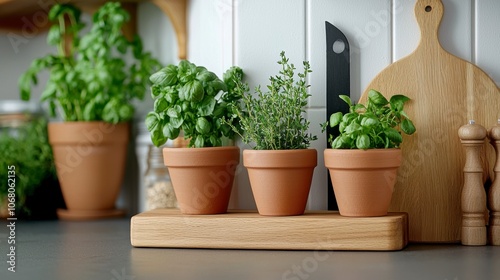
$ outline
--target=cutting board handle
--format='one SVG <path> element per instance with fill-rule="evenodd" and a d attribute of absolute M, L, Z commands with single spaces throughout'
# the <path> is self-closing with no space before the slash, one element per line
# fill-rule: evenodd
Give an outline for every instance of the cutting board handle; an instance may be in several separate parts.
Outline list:
<path fill-rule="evenodd" d="M 441 0 L 418 0 L 415 6 L 415 16 L 420 28 L 421 34 L 421 41 L 419 45 L 419 48 L 428 50 L 429 47 L 437 47 L 441 48 L 438 37 L 438 32 L 439 28 L 444 12 L 444 7 Z"/>

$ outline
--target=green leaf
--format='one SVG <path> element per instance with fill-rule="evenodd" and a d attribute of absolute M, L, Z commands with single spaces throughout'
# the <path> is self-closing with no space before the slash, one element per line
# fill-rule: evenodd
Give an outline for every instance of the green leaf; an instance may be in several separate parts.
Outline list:
<path fill-rule="evenodd" d="M 174 65 L 170 65 L 166 67 L 157 72 L 152 75 L 151 74 L 150 80 L 154 85 L 169 86 L 174 85 L 177 81 L 177 67 Z"/>
<path fill-rule="evenodd" d="M 214 110 L 216 103 L 216 99 L 211 96 L 206 96 L 200 104 L 199 103 L 198 112 L 199 116 L 207 116 L 211 115 L 214 111 Z"/>
<path fill-rule="evenodd" d="M 204 96 L 204 92 L 202 84 L 198 81 L 194 80 L 187 83 L 179 90 L 179 96 L 181 100 L 185 100 L 189 101 L 198 102 L 202 100 Z"/>
<path fill-rule="evenodd" d="M 151 112 L 146 115 L 145 123 L 148 130 L 149 131 L 151 132 L 156 130 L 159 124 L 159 116 L 158 114 L 154 112 Z"/>
<path fill-rule="evenodd" d="M 358 104 L 354 105 L 352 109 L 354 112 L 360 110 L 364 110 L 367 108 L 362 104 Z"/>
<path fill-rule="evenodd" d="M 209 71 L 205 69 L 197 73 L 196 78 L 198 81 L 203 82 L 209 82 L 219 78 L 214 74 L 215 73 Z"/>
<path fill-rule="evenodd" d="M 176 105 L 173 107 L 168 108 L 167 113 L 168 116 L 172 118 L 178 118 L 180 115 L 182 110 L 180 105 Z"/>
<path fill-rule="evenodd" d="M 352 122 L 352 123 L 348 125 L 345 129 L 345 133 L 351 134 L 352 133 L 357 132 L 355 131 L 360 131 L 362 129 L 360 125 L 356 122 Z"/>
<path fill-rule="evenodd" d="M 61 36 L 60 32 L 59 25 L 53 25 L 49 30 L 48 34 L 47 35 L 47 44 L 50 45 L 55 45 L 59 44 L 61 40 Z"/>
<path fill-rule="evenodd" d="M 180 129 L 178 128 L 173 127 L 171 123 L 168 123 L 163 126 L 163 135 L 169 139 L 173 139 L 177 138 L 180 132 Z"/>
<path fill-rule="evenodd" d="M 334 127 L 340 124 L 342 120 L 343 116 L 342 112 L 336 112 L 330 116 L 330 127 Z"/>
<path fill-rule="evenodd" d="M 371 102 L 379 106 L 383 106 L 389 103 L 387 99 L 379 92 L 373 89 L 371 89 L 368 94 L 368 98 L 370 101 Z"/>
<path fill-rule="evenodd" d="M 393 142 L 396 144 L 398 144 L 402 142 L 402 137 L 401 135 L 396 129 L 392 128 L 388 127 L 390 128 L 386 128 L 386 129 L 384 132 L 387 137 Z"/>
<path fill-rule="evenodd" d="M 52 99 L 53 99 L 56 97 L 57 87 L 54 83 L 49 81 L 47 84 L 47 85 L 40 98 L 41 101 L 46 101 Z"/>
<path fill-rule="evenodd" d="M 156 147 L 158 147 L 166 143 L 167 139 L 164 135 L 161 129 L 155 129 L 151 134 L 151 139 L 153 143 Z"/>
<path fill-rule="evenodd" d="M 184 121 L 184 119 L 181 115 L 180 117 L 171 117 L 169 121 L 169 123 L 170 123 L 172 127 L 176 128 L 180 128 L 182 125 Z"/>
<path fill-rule="evenodd" d="M 364 127 L 372 127 L 379 124 L 379 121 L 375 118 L 368 117 L 364 117 L 361 122 L 361 125 Z"/>
<path fill-rule="evenodd" d="M 83 113 L 83 117 L 85 121 L 90 121 L 95 119 L 95 102 L 91 101 L 85 107 Z"/>
<path fill-rule="evenodd" d="M 390 100 L 390 104 L 392 109 L 396 111 L 402 111 L 405 103 L 411 99 L 403 95 L 393 95 Z"/>
<path fill-rule="evenodd" d="M 345 95 L 339 95 L 340 100 L 341 99 L 350 106 L 352 106 L 352 102 L 349 96 Z"/>
<path fill-rule="evenodd" d="M 127 121 L 133 118 L 134 114 L 134 109 L 132 105 L 130 104 L 122 104 L 119 109 L 118 112 L 119 118 L 118 123 L 121 119 L 123 121 Z"/>
<path fill-rule="evenodd" d="M 416 132 L 416 129 L 412 121 L 408 119 L 403 119 L 403 120 L 401 124 L 401 129 L 405 134 L 410 135 L 411 135 Z"/>
<path fill-rule="evenodd" d="M 368 135 L 362 134 L 363 135 L 359 135 L 356 140 L 356 147 L 359 149 L 369 149 L 370 147 L 370 139 Z"/>
<path fill-rule="evenodd" d="M 154 103 L 154 111 L 157 112 L 161 112 L 166 111 L 169 105 L 167 101 L 163 98 L 158 98 L 160 99 L 156 99 Z M 172 109 L 171 107 L 170 109 Z"/>
<path fill-rule="evenodd" d="M 200 135 L 198 135 L 195 140 L 194 145 L 195 147 L 200 148 L 205 146 L 205 142 L 203 137 Z"/>
<path fill-rule="evenodd" d="M 196 124 L 196 128 L 195 126 L 196 131 L 200 133 L 201 134 L 207 134 L 209 133 L 211 129 L 211 125 L 209 121 L 205 118 L 203 117 L 201 117 L 197 119 Z"/>
<path fill-rule="evenodd" d="M 342 148 L 343 142 L 342 137 L 336 137 L 334 141 L 331 144 L 332 148 L 334 149 L 338 149 Z"/>

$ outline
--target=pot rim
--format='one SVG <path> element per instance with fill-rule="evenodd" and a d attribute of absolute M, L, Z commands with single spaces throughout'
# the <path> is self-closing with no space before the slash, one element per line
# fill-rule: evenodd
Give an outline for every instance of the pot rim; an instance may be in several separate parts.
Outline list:
<path fill-rule="evenodd" d="M 237 146 L 223 146 L 221 147 L 186 148 L 186 147 L 179 148 L 173 147 L 164 147 L 163 150 L 164 164 L 168 167 L 187 167 L 210 166 L 214 166 L 235 165 L 239 164 L 240 158 L 240 148 Z"/>
<path fill-rule="evenodd" d="M 49 122 L 47 127 L 49 142 L 52 145 L 58 145 L 75 144 L 79 146 L 111 145 L 118 144 L 118 143 L 127 144 L 129 141 L 130 122 L 122 122 L 115 124 L 102 121 L 76 121 L 74 122 Z"/>
<path fill-rule="evenodd" d="M 304 168 L 306 167 L 313 168 L 317 166 L 317 149 L 311 148 L 306 149 L 280 150 L 252 150 L 248 149 L 243 151 L 243 165 L 248 168 Z"/>
<path fill-rule="evenodd" d="M 354 168 L 367 169 L 396 168 L 402 165 L 402 152 L 401 148 L 391 148 L 389 149 L 370 149 L 366 150 L 354 149 L 324 149 L 324 155 L 325 167 L 333 169 L 352 169 Z"/>

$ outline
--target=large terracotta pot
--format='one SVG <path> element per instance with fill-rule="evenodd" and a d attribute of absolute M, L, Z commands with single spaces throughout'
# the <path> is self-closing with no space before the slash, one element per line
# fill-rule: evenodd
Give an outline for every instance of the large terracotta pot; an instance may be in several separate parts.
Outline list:
<path fill-rule="evenodd" d="M 326 149 L 324 152 L 325 166 L 329 169 L 331 180 L 340 214 L 344 216 L 361 216 L 365 217 L 376 216 L 383 216 L 387 214 L 397 176 L 397 169 L 401 165 L 402 157 L 402 153 L 400 149 L 382 149 L 362 150 L 340 149 Z"/>
<path fill-rule="evenodd" d="M 234 180 L 236 168 L 239 163 L 240 151 L 238 147 L 234 146 L 226 147 L 194 148 L 163 148 L 164 163 L 168 168 L 180 210 L 184 214 L 219 214 L 226 213 Z"/>
<path fill-rule="evenodd" d="M 259 214 L 267 216 L 276 216 L 299 215 L 303 214 L 306 206 L 312 180 L 313 172 L 317 164 L 317 151 L 314 149 L 303 149 L 299 150 L 245 150 L 243 153 L 243 159 L 244 165 L 248 170 L 251 187 Z"/>
<path fill-rule="evenodd" d="M 91 219 L 111 217 L 123 215 L 123 211 L 115 209 L 115 202 L 119 193 L 124 175 L 129 135 L 129 123 L 123 123 L 115 125 L 103 122 L 62 122 L 62 123 L 48 123 L 48 138 L 53 150 L 57 173 L 67 210 L 58 209 L 58 217 L 65 219 Z"/>

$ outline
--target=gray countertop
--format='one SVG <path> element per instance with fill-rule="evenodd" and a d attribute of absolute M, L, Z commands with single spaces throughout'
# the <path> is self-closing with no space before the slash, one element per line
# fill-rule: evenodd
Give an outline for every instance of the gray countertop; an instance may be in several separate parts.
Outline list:
<path fill-rule="evenodd" d="M 174 249 L 135 248 L 130 245 L 130 219 L 125 219 L 82 222 L 54 221 L 17 221 L 15 234 L 16 246 L 16 273 L 8 271 L 9 246 L 7 242 L 10 233 L 5 220 L 0 231 L 0 252 L 2 256 L 0 266 L 0 279 L 93 279 L 117 280 L 166 279 L 287 279 L 293 280 L 316 279 L 425 279 L 447 280 L 478 279 L 500 279 L 500 247 L 485 246 L 479 247 L 466 247 L 458 245 L 410 245 L 402 251 L 392 252 L 297 251 L 220 250 Z"/>

